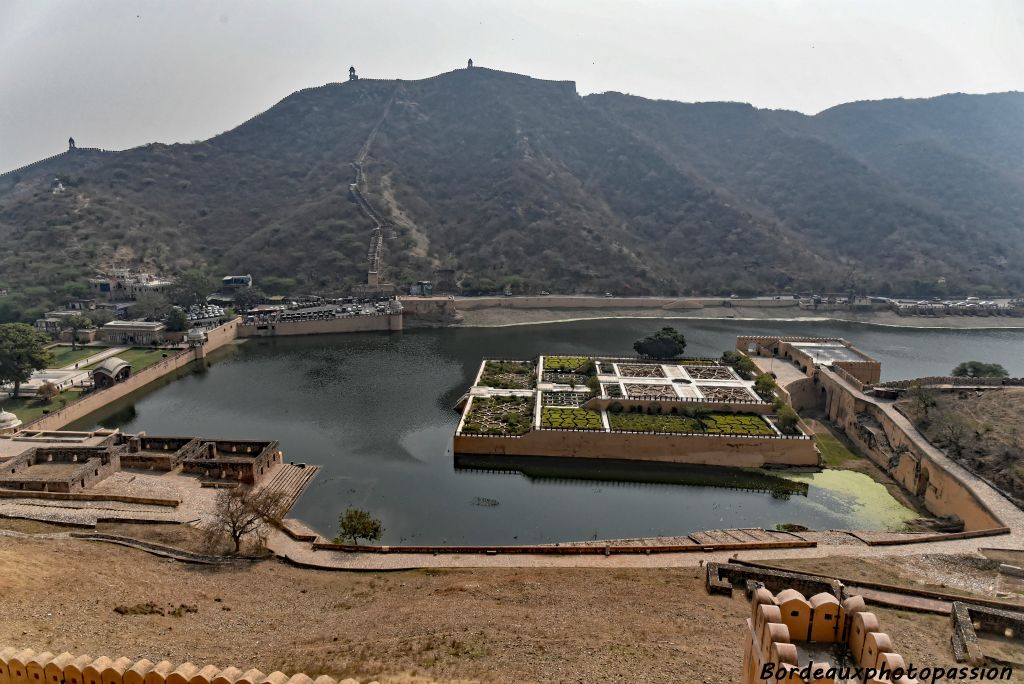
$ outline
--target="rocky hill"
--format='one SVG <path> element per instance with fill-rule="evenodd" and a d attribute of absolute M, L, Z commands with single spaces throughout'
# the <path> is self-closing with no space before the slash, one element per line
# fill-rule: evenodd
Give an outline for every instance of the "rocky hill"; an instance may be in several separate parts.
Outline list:
<path fill-rule="evenodd" d="M 1024 93 L 851 103 L 811 116 L 729 103 L 683 104 L 611 93 L 579 97 L 572 83 L 544 81 L 477 67 L 418 81 L 359 80 L 300 91 L 231 131 L 196 144 L 154 144 L 119 152 L 78 149 L 0 177 L 0 285 L 11 293 L 0 301 L 0 319 L 24 317 L 79 291 L 81 279 L 98 266 L 146 265 L 168 273 L 196 266 L 220 272 L 252 272 L 267 289 L 343 290 L 364 279 L 372 223 L 352 199 L 353 161 L 364 157 L 362 193 L 390 225 L 383 244 L 384 278 L 399 283 L 431 278 L 436 268 L 452 269 L 464 290 L 512 289 L 631 294 L 719 293 L 854 288 L 922 296 L 947 292 L 1016 293 L 1024 288 Z"/>

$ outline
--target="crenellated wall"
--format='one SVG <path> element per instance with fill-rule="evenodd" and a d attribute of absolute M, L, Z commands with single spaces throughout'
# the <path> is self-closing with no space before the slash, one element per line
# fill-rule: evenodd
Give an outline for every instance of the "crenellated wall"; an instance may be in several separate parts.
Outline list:
<path fill-rule="evenodd" d="M 866 610 L 862 597 L 852 596 L 841 603 L 832 593 L 823 592 L 808 599 L 795 589 L 786 589 L 774 595 L 762 586 L 754 591 L 751 602 L 751 617 L 746 620 L 747 627 L 741 680 L 742 684 L 761 684 L 767 680 L 761 677 L 766 665 L 783 674 L 772 677 L 770 681 L 839 683 L 834 669 L 835 663 L 822 661 L 809 664 L 799 660 L 798 643 L 837 644 L 845 648 L 854 666 L 865 668 L 864 681 L 868 683 L 899 681 L 905 684 L 917 684 L 917 679 L 905 678 L 894 680 L 880 674 L 883 668 L 892 673 L 906 670 L 908 664 L 894 648 L 889 636 L 881 631 L 877 617 Z"/>
<path fill-rule="evenodd" d="M 198 665 L 188 662 L 175 666 L 172 662 L 164 660 L 155 663 L 147 659 L 135 660 L 124 657 L 112 659 L 103 655 L 97 658 L 87 655 L 76 656 L 66 652 L 56 655 L 50 652 L 37 653 L 31 649 L 8 648 L 0 648 L 0 683 L 5 684 L 284 684 L 360 684 L 356 679 L 346 679 L 339 682 L 330 676 L 322 675 L 314 679 L 302 673 L 288 675 L 277 670 L 268 674 L 254 668 L 244 670 L 231 666 L 223 668 L 217 665 Z"/>

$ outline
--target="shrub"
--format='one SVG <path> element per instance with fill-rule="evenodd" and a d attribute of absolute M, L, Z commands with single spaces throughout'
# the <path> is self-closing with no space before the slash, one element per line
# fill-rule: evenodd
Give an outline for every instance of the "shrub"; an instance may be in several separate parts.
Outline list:
<path fill-rule="evenodd" d="M 798 433 L 797 425 L 800 419 L 796 411 L 791 407 L 787 405 L 782 407 L 776 414 L 778 425 L 781 431 L 787 434 L 794 434 Z"/>
<path fill-rule="evenodd" d="M 600 413 L 589 409 L 579 408 L 543 407 L 541 413 L 541 426 L 547 428 L 598 430 L 604 429 Z"/>

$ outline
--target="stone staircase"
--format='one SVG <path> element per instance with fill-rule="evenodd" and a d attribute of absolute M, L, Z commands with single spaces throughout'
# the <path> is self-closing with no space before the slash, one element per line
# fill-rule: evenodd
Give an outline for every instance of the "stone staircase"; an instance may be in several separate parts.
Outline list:
<path fill-rule="evenodd" d="M 281 464 L 259 488 L 263 491 L 282 494 L 281 515 L 286 514 L 295 503 L 304 490 L 308 487 L 319 471 L 319 466 L 311 465 L 302 466 L 289 464 Z"/>

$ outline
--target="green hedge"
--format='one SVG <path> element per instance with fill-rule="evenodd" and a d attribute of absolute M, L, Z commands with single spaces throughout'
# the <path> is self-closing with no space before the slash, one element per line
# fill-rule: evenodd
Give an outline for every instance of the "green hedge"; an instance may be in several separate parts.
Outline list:
<path fill-rule="evenodd" d="M 541 426 L 545 428 L 568 429 L 603 430 L 603 425 L 600 412 L 582 408 L 542 407 L 541 414 Z"/>

